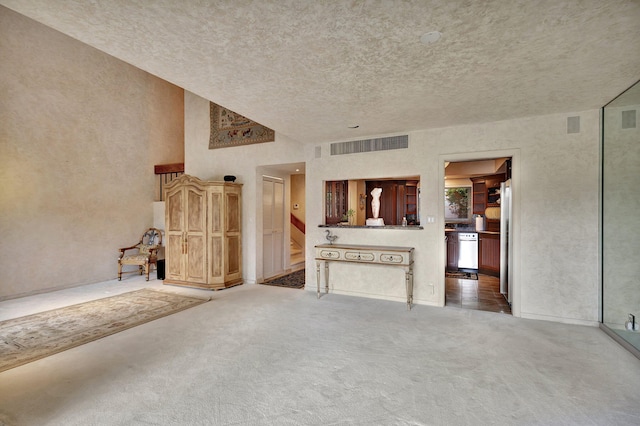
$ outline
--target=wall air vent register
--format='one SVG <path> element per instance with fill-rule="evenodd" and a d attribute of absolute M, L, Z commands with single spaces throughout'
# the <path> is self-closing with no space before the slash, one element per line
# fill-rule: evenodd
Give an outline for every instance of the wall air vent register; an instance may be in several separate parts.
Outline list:
<path fill-rule="evenodd" d="M 372 139 L 360 140 L 336 143 L 331 143 L 331 155 L 339 155 L 388 150 L 400 149 L 404 149 L 408 148 L 408 135 L 402 135 L 400 136 L 388 137 Z"/>

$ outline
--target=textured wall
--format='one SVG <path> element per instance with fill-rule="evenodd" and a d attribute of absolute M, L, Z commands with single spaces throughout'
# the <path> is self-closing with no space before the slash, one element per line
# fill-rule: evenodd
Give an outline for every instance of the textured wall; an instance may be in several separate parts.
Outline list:
<path fill-rule="evenodd" d="M 250 280 L 261 270 L 260 261 L 260 212 L 255 201 L 261 197 L 255 183 L 257 166 L 306 161 L 306 218 L 307 230 L 306 253 L 307 266 L 314 265 L 313 245 L 325 242 L 323 229 L 316 226 L 323 223 L 323 180 L 421 175 L 421 220 L 424 230 L 340 229 L 335 232 L 343 243 L 413 246 L 416 250 L 414 300 L 418 303 L 440 305 L 444 303 L 444 249 L 443 214 L 444 162 L 514 155 L 515 263 L 518 286 L 514 295 L 517 299 L 516 314 L 525 317 L 593 325 L 597 323 L 599 298 L 598 261 L 599 112 L 595 111 L 552 115 L 481 124 L 411 132 L 409 149 L 331 157 L 329 143 L 319 145 L 323 155 L 316 159 L 314 145 L 304 145 L 304 151 L 293 142 L 283 138 L 272 144 L 207 151 L 208 129 L 208 103 L 203 99 L 187 92 L 185 104 L 185 143 L 187 171 L 205 178 L 219 178 L 229 173 L 238 175 L 244 184 L 244 222 L 246 231 L 243 240 L 245 273 Z M 403 273 L 400 269 L 337 264 L 332 266 L 331 287 L 333 292 L 402 301 L 405 296 Z M 581 132 L 573 134 L 566 133 L 568 116 L 581 116 Z M 315 283 L 315 268 L 307 267 L 307 283 Z M 436 216 L 436 223 L 426 224 L 426 216 Z"/>
<path fill-rule="evenodd" d="M 515 273 L 519 283 L 514 295 L 520 304 L 520 314 L 525 317 L 576 322 L 594 323 L 598 318 L 598 175 L 599 115 L 597 111 L 561 114 L 436 130 L 425 133 L 425 155 L 432 150 L 440 153 L 481 151 L 499 149 L 518 149 L 518 156 L 514 161 L 514 205 Z M 567 134 L 567 116 L 581 116 L 581 133 Z"/>
<path fill-rule="evenodd" d="M 416 248 L 415 284 L 414 296 L 417 303 L 440 304 L 444 302 L 444 266 L 443 201 L 442 195 L 444 162 L 515 155 L 514 164 L 516 271 L 519 286 L 514 294 L 518 299 L 513 312 L 524 317 L 593 324 L 597 321 L 598 293 L 598 111 L 591 111 L 574 114 L 560 114 L 481 124 L 428 130 L 410 133 L 409 150 L 404 150 L 330 157 L 328 143 L 323 148 L 323 157 L 307 164 L 308 224 L 321 223 L 322 197 L 319 188 L 321 180 L 392 176 L 421 175 L 421 215 L 422 231 L 386 230 L 338 230 L 340 241 L 367 244 L 409 245 Z M 403 298 L 403 291 L 398 274 L 380 269 L 346 271 L 346 266 L 344 273 L 337 267 L 332 275 L 336 290 L 385 298 Z M 581 133 L 567 134 L 567 116 L 581 116 Z M 309 226 L 307 248 L 323 240 L 322 231 Z M 438 221 L 434 224 L 426 223 L 425 216 L 434 216 Z"/>
<path fill-rule="evenodd" d="M 117 248 L 135 242 L 144 228 L 152 225 L 153 215 L 154 164 L 183 161 L 184 123 L 182 90 L 118 60 L 4 8 L 0 8 L 0 168 L 0 298 L 8 297 L 116 278 Z"/>

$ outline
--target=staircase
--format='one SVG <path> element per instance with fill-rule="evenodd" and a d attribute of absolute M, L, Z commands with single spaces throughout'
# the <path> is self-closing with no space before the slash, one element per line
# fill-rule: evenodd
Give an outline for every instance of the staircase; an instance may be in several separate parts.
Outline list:
<path fill-rule="evenodd" d="M 295 241 L 291 240 L 290 243 L 290 262 L 292 271 L 296 271 L 305 268 L 305 255 L 303 251 L 301 246 L 296 243 Z"/>

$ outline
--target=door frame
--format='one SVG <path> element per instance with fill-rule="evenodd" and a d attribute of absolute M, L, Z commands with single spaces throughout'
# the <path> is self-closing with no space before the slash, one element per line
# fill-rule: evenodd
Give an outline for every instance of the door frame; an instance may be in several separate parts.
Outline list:
<path fill-rule="evenodd" d="M 289 250 L 286 249 L 285 229 L 286 230 L 288 221 L 286 215 L 286 195 L 288 187 L 284 178 L 266 175 L 261 175 L 262 188 L 264 188 L 264 182 L 270 182 L 274 184 L 278 184 L 282 185 L 282 222 L 278 224 L 282 231 L 282 251 L 279 253 L 281 260 L 280 268 L 268 276 L 266 276 L 266 266 L 264 262 L 265 257 L 264 242 L 265 229 L 264 224 L 264 208 L 266 200 L 265 194 L 263 189 L 261 201 L 262 209 L 261 222 L 262 220 L 262 244 L 263 248 L 262 253 L 262 275 L 263 279 L 268 279 L 286 272 L 288 264 L 285 257 Z M 272 224 L 272 229 L 279 227 Z"/>
<path fill-rule="evenodd" d="M 443 194 L 445 190 L 445 164 L 451 162 L 458 162 L 484 160 L 506 157 L 512 157 L 512 171 L 511 175 L 512 187 L 512 232 L 513 255 L 509 265 L 513 272 L 512 293 L 512 304 L 511 308 L 513 317 L 521 317 L 520 261 L 521 257 L 520 251 L 521 245 L 520 220 L 521 187 L 520 183 L 521 167 L 521 152 L 519 148 L 490 151 L 439 154 L 439 193 Z M 446 243 L 442 237 L 439 246 L 439 302 L 440 306 L 445 306 L 445 275 Z M 445 235 L 444 202 L 444 197 L 440 196 L 438 202 L 439 235 Z"/>
<path fill-rule="evenodd" d="M 255 188 L 254 186 L 256 216 L 254 222 L 251 226 L 255 231 L 256 238 L 254 255 L 255 257 L 255 272 L 256 282 L 260 283 L 264 282 L 263 249 L 264 251 L 262 216 L 263 215 L 262 202 L 263 197 L 262 190 L 262 176 L 265 175 L 283 179 L 285 184 L 284 199 L 284 218 L 285 222 L 284 233 L 284 239 L 285 243 L 283 249 L 285 272 L 291 270 L 290 259 L 290 244 L 288 243 L 291 237 L 290 225 L 291 203 L 291 175 L 296 174 L 305 174 L 306 166 L 305 162 L 298 162 L 296 163 L 287 163 L 271 165 L 261 165 L 256 167 L 256 172 L 254 176 Z"/>

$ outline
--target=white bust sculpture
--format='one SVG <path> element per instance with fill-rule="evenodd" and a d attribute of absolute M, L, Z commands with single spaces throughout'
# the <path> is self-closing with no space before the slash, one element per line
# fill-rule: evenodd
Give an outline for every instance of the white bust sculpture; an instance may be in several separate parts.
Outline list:
<path fill-rule="evenodd" d="M 380 197 L 382 190 L 382 188 L 374 188 L 371 192 L 371 194 L 373 198 L 371 203 L 372 209 L 373 218 L 377 219 L 379 217 L 380 205 Z"/>
<path fill-rule="evenodd" d="M 380 208 L 380 197 L 382 192 L 382 188 L 377 187 L 372 190 L 371 194 L 373 198 L 371 204 L 372 208 L 372 212 L 373 218 L 366 218 L 366 226 L 384 226 L 384 222 L 383 218 L 379 218 Z"/>

